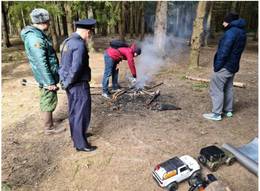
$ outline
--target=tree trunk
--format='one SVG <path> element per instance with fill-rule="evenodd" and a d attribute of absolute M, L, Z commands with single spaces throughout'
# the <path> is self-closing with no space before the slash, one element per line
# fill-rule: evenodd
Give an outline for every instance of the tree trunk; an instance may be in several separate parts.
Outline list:
<path fill-rule="evenodd" d="M 90 4 L 88 7 L 86 3 L 86 8 L 87 18 L 94 18 L 94 13 L 93 8 Z M 87 44 L 88 44 L 88 48 L 89 52 L 95 52 L 94 45 L 93 36 L 91 36 L 88 41 Z M 97 34 L 97 27 L 95 27 L 95 34 Z"/>
<path fill-rule="evenodd" d="M 210 27 L 211 29 L 210 23 L 211 25 L 212 11 L 214 2 L 212 2 L 208 1 L 206 7 L 207 7 L 206 9 L 205 24 L 204 29 L 203 44 L 204 46 L 208 46 L 208 42 L 210 35 Z"/>
<path fill-rule="evenodd" d="M 7 48 L 11 46 L 9 39 L 8 29 L 7 20 L 7 13 L 6 9 L 5 4 L 6 3 L 2 2 L 2 28 L 3 36 L 3 40 L 4 44 L 3 42 L 4 47 L 8 47 Z"/>
<path fill-rule="evenodd" d="M 258 26 L 257 29 L 255 33 L 254 40 L 257 41 L 258 39 Z"/>
<path fill-rule="evenodd" d="M 130 2 L 129 1 L 125 1 L 127 2 L 124 2 L 124 11 L 123 15 L 125 20 L 124 29 L 126 35 L 129 34 L 129 17 L 130 13 L 129 8 L 130 4 L 129 6 Z"/>
<path fill-rule="evenodd" d="M 27 26 L 26 25 L 26 21 L 25 21 L 23 9 L 21 7 L 21 14 L 23 23 L 23 27 Z"/>
<path fill-rule="evenodd" d="M 61 10 L 63 14 L 60 18 L 61 18 L 62 29 L 63 33 L 62 35 L 64 36 L 68 36 L 67 21 L 66 17 L 66 13 L 64 3 L 67 3 L 65 2 L 61 2 Z"/>
<path fill-rule="evenodd" d="M 140 40 L 143 40 L 144 38 L 145 29 L 145 25 L 144 10 L 144 3 L 142 0 L 141 5 L 140 11 L 141 21 L 141 27 Z"/>
<path fill-rule="evenodd" d="M 61 32 L 60 21 L 60 20 L 58 16 L 56 17 L 57 25 L 57 32 L 60 37 L 62 34 Z"/>
<path fill-rule="evenodd" d="M 130 8 L 130 24 L 129 29 L 130 37 L 133 38 L 134 30 L 134 23 L 133 10 L 134 2 L 130 2 L 130 6 L 129 4 Z"/>
<path fill-rule="evenodd" d="M 236 12 L 237 7 L 238 3 L 237 1 L 232 1 L 231 8 L 230 12 L 231 11 L 232 12 Z"/>
<path fill-rule="evenodd" d="M 179 30 L 179 22 L 180 18 L 179 20 L 180 16 L 180 9 L 181 8 L 177 7 L 177 9 L 176 13 L 177 11 L 176 16 L 176 20 L 175 31 L 174 35 L 177 36 L 179 36 L 178 32 Z"/>
<path fill-rule="evenodd" d="M 62 16 L 58 16 L 58 17 L 60 24 L 60 30 L 61 34 L 59 35 L 64 36 L 65 36 L 64 26 L 63 23 Z"/>
<path fill-rule="evenodd" d="M 50 24 L 50 29 L 52 40 L 54 50 L 57 52 L 59 51 L 59 48 L 57 35 L 55 27 L 55 24 L 52 16 L 51 15 Z"/>
<path fill-rule="evenodd" d="M 214 2 L 212 6 L 211 22 L 210 24 L 211 28 L 210 26 L 210 35 L 212 39 L 214 39 L 216 35 L 217 21 L 216 11 L 215 10 L 214 11 L 216 2 Z"/>
<path fill-rule="evenodd" d="M 8 25 L 9 33 L 12 37 L 13 33 L 13 30 L 12 25 L 10 19 L 8 19 Z"/>
<path fill-rule="evenodd" d="M 88 18 L 88 7 L 87 3 L 85 3 L 83 4 L 85 11 L 82 11 L 80 15 L 79 16 L 80 19 L 84 19 Z"/>
<path fill-rule="evenodd" d="M 138 1 L 134 2 L 135 4 L 135 10 L 134 8 L 135 12 L 134 16 L 135 20 L 135 35 L 138 36 L 139 32 L 139 18 L 140 20 L 139 15 L 139 2 Z"/>
<path fill-rule="evenodd" d="M 166 40 L 167 24 L 167 1 L 159 1 L 157 2 L 156 11 L 156 15 L 154 27 L 155 45 L 156 43 L 159 52 L 164 53 L 165 44 Z"/>
<path fill-rule="evenodd" d="M 124 2 L 120 2 L 119 4 L 120 8 L 120 12 L 119 27 L 119 32 L 120 38 L 121 40 L 125 40 L 125 30 L 124 32 L 125 26 L 124 28 L 125 24 L 124 9 Z"/>
<path fill-rule="evenodd" d="M 191 42 L 191 49 L 190 58 L 190 62 L 189 62 L 191 67 L 198 67 L 199 65 L 199 60 L 201 44 L 201 36 L 203 32 L 203 20 L 205 15 L 206 7 L 206 1 L 199 1 L 199 3 L 197 9 L 197 14 L 193 24 L 193 30 Z"/>
<path fill-rule="evenodd" d="M 89 18 L 88 15 L 88 13 L 89 7 L 87 3 L 85 3 L 85 13 L 81 16 L 84 16 L 84 19 Z"/>
<path fill-rule="evenodd" d="M 88 8 L 87 13 L 89 14 L 87 14 L 88 18 L 94 18 L 94 14 L 93 7 L 92 6 L 88 6 Z M 95 27 L 95 34 L 98 34 L 98 27 Z"/>
<path fill-rule="evenodd" d="M 103 23 L 102 27 L 101 25 L 102 33 L 101 32 L 102 36 L 106 36 L 107 34 L 107 27 L 108 29 L 107 25 L 108 27 L 107 23 Z"/>
<path fill-rule="evenodd" d="M 72 15 L 71 2 L 65 2 L 65 10 L 67 14 L 66 15 L 67 25 L 68 35 L 70 35 L 74 32 L 73 21 Z"/>

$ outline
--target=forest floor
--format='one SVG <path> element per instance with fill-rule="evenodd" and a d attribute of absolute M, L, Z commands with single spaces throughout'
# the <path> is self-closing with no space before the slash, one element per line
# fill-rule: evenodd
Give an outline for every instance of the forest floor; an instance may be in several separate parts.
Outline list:
<path fill-rule="evenodd" d="M 258 135 L 258 43 L 250 40 L 242 56 L 240 72 L 235 76 L 235 81 L 243 82 L 247 84 L 246 88 L 235 88 L 235 110 L 233 118 L 224 118 L 220 123 L 203 119 L 202 114 L 211 110 L 211 102 L 208 91 L 208 85 L 197 82 L 186 80 L 184 76 L 189 75 L 205 78 L 210 78 L 212 71 L 212 62 L 217 45 L 213 44 L 202 49 L 200 60 L 201 67 L 197 69 L 189 69 L 187 64 L 189 52 L 187 47 L 180 53 L 181 57 L 168 58 L 165 66 L 153 79 L 154 84 L 161 82 L 165 84 L 155 88 L 161 90 L 161 94 L 156 101 L 173 104 L 181 108 L 181 110 L 157 111 L 144 107 L 143 100 L 122 103 L 117 107 L 105 100 L 99 95 L 92 95 L 92 118 L 89 130 L 94 135 L 89 138 L 91 143 L 98 147 L 97 151 L 90 153 L 76 152 L 72 144 L 67 116 L 67 98 L 64 93 L 59 94 L 59 104 L 54 114 L 56 125 L 66 127 L 67 131 L 57 135 L 44 135 L 39 109 L 38 88 L 21 86 L 20 81 L 24 78 L 33 81 L 32 74 L 21 42 L 8 49 L 2 49 L 2 182 L 5 187 L 10 187 L 14 190 L 25 191 L 35 190 L 50 191 L 101 191 L 105 190 L 114 191 L 157 191 L 162 190 L 152 178 L 152 170 L 157 164 L 173 157 L 187 154 L 196 157 L 202 147 L 214 144 L 221 145 L 227 142 L 237 147 L 245 144 Z M 214 174 L 218 179 L 223 181 L 234 191 L 256 191 L 258 187 L 258 178 L 252 174 L 237 162 L 230 166 L 222 166 Z M 104 67 L 102 51 L 95 53 L 91 53 L 90 58 L 93 80 L 92 84 L 100 84 Z M 121 74 L 120 78 L 121 84 L 125 83 L 124 75 L 129 71 L 125 62 L 120 65 Z M 188 182 L 179 183 L 179 191 L 188 191 Z M 101 44 L 106 44 L 108 39 L 95 39 Z M 210 172 L 203 167 L 204 175 Z"/>

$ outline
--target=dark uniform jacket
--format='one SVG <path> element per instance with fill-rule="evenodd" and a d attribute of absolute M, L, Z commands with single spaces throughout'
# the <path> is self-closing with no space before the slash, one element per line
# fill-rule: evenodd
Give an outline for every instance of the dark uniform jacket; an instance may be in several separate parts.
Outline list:
<path fill-rule="evenodd" d="M 239 19 L 231 22 L 228 26 L 222 38 L 220 39 L 218 49 L 215 55 L 214 60 L 214 72 L 218 72 L 221 68 L 226 68 L 229 72 L 234 73 L 238 72 L 239 68 L 239 63 L 241 56 L 246 44 L 246 32 L 244 29 L 246 23 L 244 19 Z"/>
<path fill-rule="evenodd" d="M 69 38 L 64 41 L 61 54 L 61 64 L 59 70 L 60 80 L 62 85 L 65 89 L 74 84 L 86 81 L 89 82 L 91 79 L 91 70 L 89 67 L 89 57 L 88 52 L 85 41 L 76 33 L 73 33 Z"/>
<path fill-rule="evenodd" d="M 43 31 L 35 27 L 31 26 L 26 26 L 21 32 L 21 37 L 24 42 L 25 50 L 29 60 L 30 65 L 32 69 L 32 71 L 37 82 L 39 83 L 40 87 L 46 86 L 53 85 L 57 84 L 59 82 L 58 67 L 59 69 L 58 59 L 54 49 L 51 42 Z"/>

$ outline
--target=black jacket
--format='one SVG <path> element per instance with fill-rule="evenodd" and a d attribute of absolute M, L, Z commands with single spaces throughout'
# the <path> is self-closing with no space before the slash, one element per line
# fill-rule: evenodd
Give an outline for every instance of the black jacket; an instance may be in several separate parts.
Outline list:
<path fill-rule="evenodd" d="M 246 32 L 244 29 L 246 23 L 244 19 L 239 19 L 230 23 L 227 28 L 219 42 L 218 50 L 217 51 L 214 58 L 214 72 L 218 72 L 220 69 L 225 68 L 231 73 L 235 73 L 239 71 L 239 64 L 241 56 L 246 44 Z"/>

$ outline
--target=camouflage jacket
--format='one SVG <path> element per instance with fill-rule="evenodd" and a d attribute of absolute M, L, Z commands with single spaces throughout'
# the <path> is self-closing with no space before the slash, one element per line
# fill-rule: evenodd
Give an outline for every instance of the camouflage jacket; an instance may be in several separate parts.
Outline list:
<path fill-rule="evenodd" d="M 40 87 L 43 87 L 56 84 L 59 82 L 58 67 L 59 67 L 58 60 L 57 56 L 51 42 L 43 31 L 32 26 L 26 26 L 21 32 L 21 37 L 24 42 L 25 50 L 36 81 L 38 82 Z"/>

